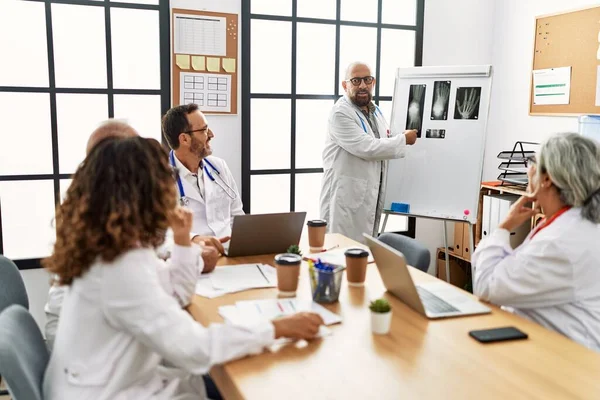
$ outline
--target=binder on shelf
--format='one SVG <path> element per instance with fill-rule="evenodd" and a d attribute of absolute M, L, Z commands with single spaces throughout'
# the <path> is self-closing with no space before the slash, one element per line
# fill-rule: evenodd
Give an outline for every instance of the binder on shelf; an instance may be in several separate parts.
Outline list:
<path fill-rule="evenodd" d="M 491 206 L 491 197 L 487 195 L 483 196 L 483 203 L 482 222 L 481 220 L 482 225 L 481 238 L 483 239 L 489 236 L 491 232 L 490 231 Z"/>
<path fill-rule="evenodd" d="M 454 248 L 453 252 L 457 255 L 462 257 L 463 255 L 463 248 L 464 232 L 464 228 L 465 224 L 460 222 L 455 222 L 454 225 Z"/>
<path fill-rule="evenodd" d="M 472 250 L 471 247 L 471 236 L 472 232 L 470 224 L 464 223 L 463 224 L 463 258 L 470 261 L 471 257 Z"/>

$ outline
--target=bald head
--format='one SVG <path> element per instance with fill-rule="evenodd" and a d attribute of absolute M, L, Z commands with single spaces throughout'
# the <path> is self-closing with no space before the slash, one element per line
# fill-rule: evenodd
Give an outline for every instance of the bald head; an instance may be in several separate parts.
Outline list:
<path fill-rule="evenodd" d="M 361 72 L 368 71 L 367 75 L 371 75 L 371 70 L 368 64 L 367 64 L 363 62 L 358 61 L 351 63 L 347 68 L 345 74 L 345 80 L 348 80 L 352 78 L 355 71 L 357 69 L 361 70 Z"/>
<path fill-rule="evenodd" d="M 123 121 L 113 119 L 109 119 L 101 124 L 91 135 L 87 142 L 86 153 L 87 154 L 101 141 L 108 138 L 126 138 L 139 136 L 138 132 L 132 127 L 130 125 Z"/>
<path fill-rule="evenodd" d="M 368 65 L 363 62 L 354 62 L 347 67 L 344 81 L 342 81 L 342 86 L 350 100 L 356 105 L 365 111 L 368 111 L 368 106 L 372 100 L 372 93 L 376 81 L 372 74 Z"/>

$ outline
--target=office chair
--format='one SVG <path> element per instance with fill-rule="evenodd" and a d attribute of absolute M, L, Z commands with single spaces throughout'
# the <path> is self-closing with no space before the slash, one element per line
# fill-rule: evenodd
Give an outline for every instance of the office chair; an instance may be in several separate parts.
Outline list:
<path fill-rule="evenodd" d="M 0 256 L 0 313 L 9 306 L 15 304 L 20 304 L 26 309 L 28 309 L 29 305 L 28 297 L 22 277 L 16 265 L 9 259 L 1 255 Z"/>
<path fill-rule="evenodd" d="M 408 265 L 412 266 L 426 273 L 429 267 L 431 258 L 429 250 L 415 239 L 395 233 L 383 233 L 378 238 L 379 240 L 388 245 L 401 252 L 404 256 Z"/>
<path fill-rule="evenodd" d="M 0 256 L 0 313 L 6 308 L 14 304 L 19 304 L 28 309 L 29 306 L 27 292 L 21 275 L 16 265 L 9 259 L 1 255 Z M 0 395 L 8 395 L 7 390 L 0 390 Z M 2 377 L 0 373 L 0 382 L 2 381 Z"/>
<path fill-rule="evenodd" d="M 49 355 L 42 334 L 30 313 L 22 305 L 15 304 L 8 307 L 0 313 L 0 374 L 4 377 L 13 400 L 42 400 L 42 386 L 44 374 L 49 360 Z"/>

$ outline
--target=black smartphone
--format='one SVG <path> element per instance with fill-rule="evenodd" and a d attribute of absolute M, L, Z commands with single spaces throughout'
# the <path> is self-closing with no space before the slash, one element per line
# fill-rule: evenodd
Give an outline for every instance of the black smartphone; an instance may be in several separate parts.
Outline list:
<path fill-rule="evenodd" d="M 489 343 L 501 341 L 527 339 L 528 335 L 514 327 L 503 327 L 497 328 L 490 329 L 469 331 L 469 335 L 478 341 L 482 343 Z"/>

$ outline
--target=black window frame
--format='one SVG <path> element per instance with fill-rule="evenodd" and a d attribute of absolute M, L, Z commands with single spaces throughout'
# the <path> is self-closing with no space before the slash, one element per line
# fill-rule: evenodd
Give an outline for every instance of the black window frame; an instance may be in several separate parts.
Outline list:
<path fill-rule="evenodd" d="M 377 22 L 362 22 L 341 20 L 341 12 L 342 0 L 336 0 L 336 20 L 304 17 L 297 17 L 297 5 L 299 0 L 292 0 L 292 16 L 283 16 L 251 13 L 251 0 L 242 0 L 242 48 L 241 52 L 242 68 L 241 84 L 242 102 L 241 108 L 242 116 L 242 198 L 245 213 L 249 213 L 251 208 L 251 177 L 259 175 L 274 175 L 284 174 L 290 176 L 290 210 L 295 211 L 295 190 L 296 174 L 323 173 L 323 168 L 296 168 L 296 100 L 336 100 L 341 96 L 339 86 L 340 78 L 339 74 L 340 66 L 340 34 L 341 26 L 367 27 L 377 28 L 377 43 L 375 77 L 380 76 L 381 58 L 381 39 L 382 29 L 415 30 L 415 66 L 422 66 L 423 48 L 424 14 L 425 0 L 417 0 L 416 25 L 406 25 L 382 23 L 382 16 L 383 0 L 378 0 Z M 289 94 L 273 93 L 251 93 L 251 24 L 252 20 L 282 21 L 291 22 L 291 89 Z M 291 149 L 290 168 L 284 169 L 270 169 L 252 170 L 251 165 L 251 99 L 289 99 L 291 103 Z M 336 29 L 335 79 L 333 95 L 296 94 L 297 28 L 297 23 L 310 23 L 334 25 Z M 414 238 L 416 234 L 416 221 L 415 217 L 409 217 L 407 231 L 396 232 Z M 379 96 L 379 81 L 376 82 L 374 101 L 377 105 L 381 101 L 391 101 L 393 96 Z"/>
<path fill-rule="evenodd" d="M 159 0 L 157 5 L 124 3 L 107 0 L 100 1 L 82 0 L 21 0 L 45 4 L 46 33 L 49 83 L 47 87 L 0 86 L 0 92 L 27 93 L 50 93 L 50 104 L 52 147 L 52 166 L 53 172 L 49 174 L 0 175 L 0 182 L 11 181 L 53 181 L 55 206 L 60 205 L 60 179 L 71 179 L 71 174 L 59 174 L 58 132 L 56 94 L 106 94 L 108 98 L 108 118 L 114 118 L 114 95 L 126 94 L 131 95 L 161 95 L 161 113 L 163 114 L 171 107 L 170 50 L 170 0 Z M 105 28 L 107 75 L 107 88 L 57 88 L 55 81 L 54 47 L 52 17 L 52 4 L 61 4 L 98 7 L 104 8 L 105 14 Z M 117 89 L 113 88 L 112 63 L 111 9 L 118 8 L 159 11 L 159 33 L 160 41 L 159 45 L 160 61 L 160 89 Z M 39 258 L 13 260 L 20 270 L 41 268 Z M 4 254 L 2 224 L 2 208 L 0 199 L 0 254 Z"/>

